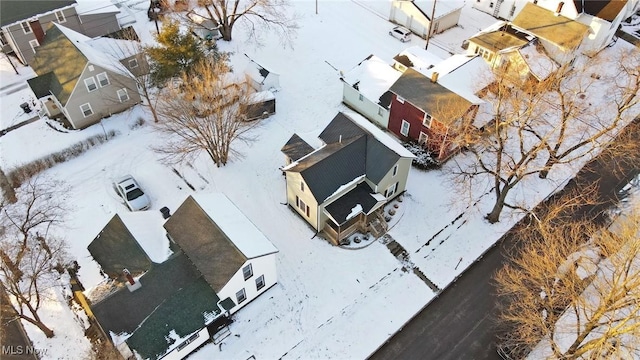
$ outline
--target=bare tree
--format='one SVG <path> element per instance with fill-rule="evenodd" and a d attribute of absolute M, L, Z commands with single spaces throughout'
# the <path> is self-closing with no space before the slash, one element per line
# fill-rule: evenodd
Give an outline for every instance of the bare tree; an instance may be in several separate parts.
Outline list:
<path fill-rule="evenodd" d="M 627 218 L 620 220 L 613 232 L 587 221 L 568 222 L 566 218 L 558 219 L 560 204 L 542 216 L 534 226 L 518 233 L 521 248 L 495 276 L 498 293 L 502 299 L 502 309 L 499 321 L 505 328 L 503 339 L 511 349 L 522 349 L 512 356 L 523 357 L 527 351 L 535 348 L 536 356 L 558 359 L 599 358 L 634 358 L 639 356 L 640 322 L 640 268 L 637 258 L 640 253 L 640 240 L 637 235 L 640 228 L 640 209 L 636 208 Z"/>
<path fill-rule="evenodd" d="M 630 112 L 640 103 L 640 51 L 627 49 L 616 53 L 612 59 L 604 58 L 603 54 L 594 58 L 582 58 L 585 62 L 575 67 L 568 64 L 544 81 L 540 87 L 547 92 L 545 99 L 549 113 L 553 118 L 552 123 L 547 123 L 544 116 L 538 121 L 531 124 L 529 131 L 540 139 L 545 138 L 548 153 L 545 167 L 539 174 L 541 178 L 546 178 L 553 165 L 573 162 L 598 150 L 609 143 L 619 130 L 630 121 L 633 116 Z M 600 73 L 598 69 L 604 69 L 606 73 Z M 604 61 L 608 66 L 602 67 Z M 603 97 L 608 101 L 601 101 Z"/>
<path fill-rule="evenodd" d="M 229 81 L 229 68 L 225 62 L 205 61 L 196 66 L 191 75 L 183 75 L 181 85 L 165 89 L 166 93 L 161 96 L 158 108 L 162 121 L 155 127 L 159 132 L 168 135 L 166 142 L 154 149 L 164 156 L 164 160 L 175 163 L 192 159 L 204 151 L 218 167 L 226 165 L 230 155 L 239 155 L 232 148 L 233 141 L 251 141 L 247 132 L 259 123 L 257 121 L 245 122 L 245 115 L 251 101 L 251 91 L 247 83 L 238 84 Z"/>
<path fill-rule="evenodd" d="M 285 43 L 291 40 L 295 31 L 298 27 L 292 15 L 288 13 L 289 5 L 288 0 L 245 0 L 247 1 L 235 0 L 230 1 L 224 0 L 198 0 L 198 4 L 204 8 L 206 15 L 201 15 L 205 18 L 219 24 L 222 38 L 227 41 L 232 40 L 232 31 L 238 20 L 243 19 L 245 20 L 249 30 L 250 37 L 256 38 L 260 38 L 260 32 L 265 32 L 273 30 L 277 31 Z"/>
<path fill-rule="evenodd" d="M 49 338 L 55 334 L 41 319 L 38 313 L 48 289 L 56 284 L 56 280 L 63 271 L 66 254 L 64 240 L 50 235 L 49 230 L 52 225 L 60 224 L 67 209 L 62 204 L 56 195 L 57 191 L 64 191 L 58 183 L 47 182 L 35 176 L 18 191 L 18 201 L 14 204 L 0 206 L 0 279 L 14 302 L 18 317 L 37 326 Z"/>

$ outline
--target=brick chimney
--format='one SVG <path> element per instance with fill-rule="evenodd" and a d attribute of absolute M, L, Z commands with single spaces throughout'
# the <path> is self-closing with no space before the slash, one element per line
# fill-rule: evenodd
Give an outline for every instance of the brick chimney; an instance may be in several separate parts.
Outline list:
<path fill-rule="evenodd" d="M 438 79 L 439 75 L 439 73 L 437 72 L 433 72 L 431 76 L 431 81 L 434 83 L 436 83 Z"/>

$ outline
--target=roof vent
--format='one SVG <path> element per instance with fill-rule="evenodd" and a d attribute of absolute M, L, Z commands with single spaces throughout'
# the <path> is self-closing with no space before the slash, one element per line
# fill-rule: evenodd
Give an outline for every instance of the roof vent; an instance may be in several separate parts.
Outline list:
<path fill-rule="evenodd" d="M 431 76 L 431 81 L 434 83 L 436 83 L 438 79 L 439 75 L 439 73 L 437 72 L 433 72 Z"/>

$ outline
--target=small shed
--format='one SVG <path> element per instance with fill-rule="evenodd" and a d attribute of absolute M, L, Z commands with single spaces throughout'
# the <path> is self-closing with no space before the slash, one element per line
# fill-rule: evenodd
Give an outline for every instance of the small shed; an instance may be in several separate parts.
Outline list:
<path fill-rule="evenodd" d="M 249 121 L 268 117 L 276 112 L 276 99 L 274 93 L 269 90 L 264 91 L 255 93 L 250 96 L 245 116 L 245 120 Z"/>
<path fill-rule="evenodd" d="M 220 25 L 215 21 L 204 17 L 192 11 L 186 14 L 191 21 L 193 25 L 192 30 L 194 35 L 204 40 L 217 40 L 222 38 L 222 35 L 219 29 Z"/>
<path fill-rule="evenodd" d="M 245 75 L 249 84 L 258 92 L 266 91 L 267 90 L 276 91 L 280 88 L 279 81 L 279 74 L 273 72 L 268 69 L 262 65 L 253 60 L 249 58 L 250 62 L 245 70 Z"/>

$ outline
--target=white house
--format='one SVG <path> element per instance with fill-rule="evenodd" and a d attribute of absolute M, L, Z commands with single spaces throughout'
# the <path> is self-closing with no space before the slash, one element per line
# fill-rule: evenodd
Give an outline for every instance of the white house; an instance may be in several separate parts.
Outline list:
<path fill-rule="evenodd" d="M 465 2 L 458 0 L 437 1 L 427 0 L 393 0 L 392 2 L 389 20 L 407 28 L 422 38 L 426 39 L 433 13 L 433 22 L 430 35 L 440 33 L 457 25 Z"/>
<path fill-rule="evenodd" d="M 401 73 L 381 59 L 373 55 L 370 55 L 351 70 L 345 73 L 341 78 L 343 85 L 343 102 L 364 116 L 371 121 L 384 128 L 388 126 L 389 112 L 389 101 L 385 97 L 392 84 L 400 77 Z"/>
<path fill-rule="evenodd" d="M 276 91 L 280 88 L 279 79 L 279 74 L 275 73 L 252 59 L 249 58 L 250 62 L 247 66 L 245 70 L 245 76 L 248 83 L 258 92 L 260 92 L 268 90 L 272 91 Z"/>

